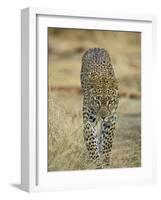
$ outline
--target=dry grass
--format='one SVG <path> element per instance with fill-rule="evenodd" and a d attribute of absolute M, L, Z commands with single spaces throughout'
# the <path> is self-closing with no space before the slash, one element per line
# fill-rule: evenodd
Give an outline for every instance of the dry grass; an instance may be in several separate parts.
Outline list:
<path fill-rule="evenodd" d="M 49 149 L 48 154 L 48 167 L 49 171 L 67 170 L 93 169 L 97 167 L 93 163 L 89 163 L 86 156 L 86 150 L 83 139 L 82 122 L 81 106 L 82 102 L 82 97 L 78 95 L 56 94 L 50 96 L 49 101 L 49 123 L 48 128 L 49 132 L 48 139 L 48 145 Z M 140 128 L 140 115 L 139 111 L 140 105 L 140 100 L 134 100 L 130 103 L 129 98 L 122 98 L 120 101 L 120 106 L 118 112 L 118 121 L 117 126 L 116 133 L 113 146 L 110 168 L 133 167 L 137 167 L 141 165 L 141 155 L 140 151 L 141 147 Z M 133 106 L 133 110 L 136 112 L 131 112 L 131 106 Z M 64 102 L 64 98 L 67 100 Z M 121 108 L 125 107 L 125 109 Z"/>
<path fill-rule="evenodd" d="M 141 126 L 140 91 L 141 93 L 140 78 L 141 48 L 140 33 L 94 31 L 84 30 L 54 29 L 49 29 L 49 65 L 48 70 L 49 78 L 48 87 L 49 91 L 48 104 L 48 171 L 69 170 L 92 169 L 96 167 L 93 163 L 89 163 L 86 157 L 86 148 L 83 140 L 82 121 L 82 96 L 80 92 L 80 78 L 81 58 L 84 51 L 89 48 L 94 47 L 101 47 L 105 48 L 109 51 L 115 68 L 115 72 L 119 80 L 119 87 L 120 93 L 125 97 L 120 99 L 118 111 L 118 119 L 115 138 L 112 151 L 110 168 L 137 167 L 141 166 Z"/>

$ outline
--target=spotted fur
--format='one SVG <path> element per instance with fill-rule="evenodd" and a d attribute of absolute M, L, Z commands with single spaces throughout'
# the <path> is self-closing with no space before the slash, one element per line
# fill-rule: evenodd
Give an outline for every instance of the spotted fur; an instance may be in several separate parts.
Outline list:
<path fill-rule="evenodd" d="M 118 85 L 111 62 L 110 56 L 106 50 L 102 48 L 92 48 L 87 50 L 84 54 L 82 59 L 81 78 L 81 84 L 84 98 L 83 99 L 83 111 L 84 139 L 88 152 L 90 159 L 98 162 L 103 161 L 108 165 L 110 161 L 110 155 L 112 147 L 113 139 L 115 131 L 116 117 L 116 112 L 118 105 L 119 100 Z M 96 132 L 98 124 L 101 124 L 98 132 Z"/>

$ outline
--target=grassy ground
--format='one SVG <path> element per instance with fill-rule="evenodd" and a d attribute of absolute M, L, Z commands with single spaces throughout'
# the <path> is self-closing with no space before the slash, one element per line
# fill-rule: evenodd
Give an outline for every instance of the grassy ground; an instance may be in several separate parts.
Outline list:
<path fill-rule="evenodd" d="M 83 139 L 82 122 L 82 115 L 81 111 L 82 97 L 78 95 L 59 94 L 61 93 L 50 96 L 49 101 L 49 132 L 48 143 L 49 147 L 48 156 L 48 167 L 49 171 L 62 170 L 87 169 L 91 169 L 97 167 L 93 164 L 88 162 L 86 158 L 86 150 Z M 137 167 L 141 165 L 141 156 L 140 149 L 141 151 L 140 118 L 140 100 L 136 99 L 132 100 L 132 101 L 127 98 L 121 98 L 118 110 L 118 119 L 116 131 L 112 152 L 111 163 L 110 168 L 133 167 Z M 67 100 L 64 102 L 64 98 Z"/>
<path fill-rule="evenodd" d="M 49 95 L 48 99 L 49 103 L 48 112 L 48 171 L 69 170 L 92 169 L 96 167 L 93 163 L 89 163 L 86 158 L 86 148 L 83 140 L 82 119 L 82 96 L 80 90 L 80 80 L 81 58 L 84 51 L 89 48 L 94 47 L 102 47 L 107 49 L 110 53 L 115 72 L 119 82 L 119 89 L 121 96 L 118 111 L 118 118 L 115 137 L 112 150 L 110 168 L 137 167 L 141 166 L 141 103 L 140 99 L 141 93 L 140 77 L 141 61 L 141 42 L 140 33 L 94 31 L 61 29 L 53 29 L 49 28 L 49 46 L 48 87 Z"/>

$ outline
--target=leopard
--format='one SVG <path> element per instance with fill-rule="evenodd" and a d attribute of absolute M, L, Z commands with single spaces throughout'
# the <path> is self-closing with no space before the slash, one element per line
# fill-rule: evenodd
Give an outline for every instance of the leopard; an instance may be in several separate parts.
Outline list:
<path fill-rule="evenodd" d="M 111 58 L 107 50 L 103 48 L 91 48 L 86 50 L 82 57 L 80 77 L 81 86 L 83 97 L 82 115 L 83 119 L 83 135 L 86 148 L 89 160 L 90 160 L 96 163 L 100 166 L 104 163 L 108 166 L 110 165 L 110 160 L 114 137 L 116 128 L 117 114 L 117 110 L 119 102 L 119 96 L 118 81 L 115 75 L 114 69 L 111 60 Z"/>

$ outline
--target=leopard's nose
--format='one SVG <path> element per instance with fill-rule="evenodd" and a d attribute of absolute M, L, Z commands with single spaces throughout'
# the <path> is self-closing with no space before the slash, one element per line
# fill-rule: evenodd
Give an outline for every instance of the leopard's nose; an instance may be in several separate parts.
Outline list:
<path fill-rule="evenodd" d="M 103 121 L 106 117 L 107 116 L 102 116 Z"/>
<path fill-rule="evenodd" d="M 105 119 L 107 115 L 106 110 L 104 110 L 102 109 L 100 113 L 101 118 L 104 119 Z"/>

